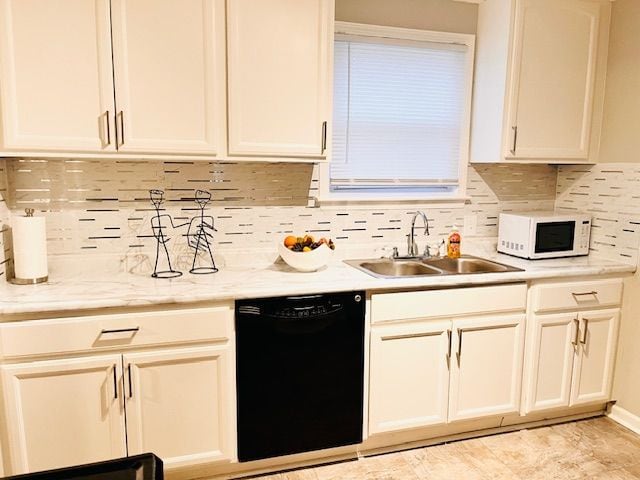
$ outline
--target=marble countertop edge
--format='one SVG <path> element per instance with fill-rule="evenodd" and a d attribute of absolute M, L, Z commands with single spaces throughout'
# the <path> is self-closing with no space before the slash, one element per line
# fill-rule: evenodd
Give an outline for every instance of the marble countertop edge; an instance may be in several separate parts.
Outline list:
<path fill-rule="evenodd" d="M 147 275 L 122 272 L 102 274 L 57 272 L 53 268 L 50 282 L 41 285 L 21 286 L 8 284 L 0 285 L 0 321 L 20 315 L 35 316 L 46 313 L 51 317 L 64 316 L 66 312 L 115 308 L 136 308 L 167 304 L 181 304 L 224 301 L 240 299 L 336 292 L 352 290 L 381 291 L 390 290 L 443 288 L 459 286 L 473 286 L 535 280 L 610 275 L 629 275 L 635 272 L 635 266 L 590 256 L 565 259 L 527 261 L 499 254 L 484 255 L 483 257 L 520 268 L 525 271 L 481 274 L 471 274 L 402 278 L 376 278 L 337 260 L 317 272 L 309 273 L 296 272 L 287 266 L 278 262 L 261 267 L 249 268 L 229 268 L 208 276 L 185 275 L 173 280 L 153 279 Z"/>

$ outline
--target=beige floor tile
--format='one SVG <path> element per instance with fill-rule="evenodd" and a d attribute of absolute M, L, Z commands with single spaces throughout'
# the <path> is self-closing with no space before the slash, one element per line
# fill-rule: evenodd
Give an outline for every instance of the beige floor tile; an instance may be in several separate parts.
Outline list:
<path fill-rule="evenodd" d="M 633 475 L 634 475 L 634 478 L 639 479 L 640 479 L 640 464 L 635 465 L 629 466 L 624 468 L 624 470 Z"/>
<path fill-rule="evenodd" d="M 596 476 L 590 477 L 589 480 L 637 480 L 639 477 L 636 476 L 624 469 L 620 469 L 618 470 L 608 470 Z"/>
<path fill-rule="evenodd" d="M 418 480 L 419 478 L 409 463 L 405 459 L 401 453 L 395 453 L 391 454 L 383 455 L 365 458 L 360 460 L 366 469 L 367 473 L 365 478 L 369 479 L 384 480 Z"/>
<path fill-rule="evenodd" d="M 314 468 L 318 480 L 358 480 L 366 478 L 367 472 L 363 460 L 352 460 L 354 461 L 349 461 L 325 465 Z"/>
<path fill-rule="evenodd" d="M 302 469 L 284 472 L 280 473 L 280 480 L 318 480 L 317 473 L 316 475 L 315 469 L 311 468 Z"/>
<path fill-rule="evenodd" d="M 632 432 L 606 418 L 600 418 L 592 420 L 576 422 L 553 427 L 558 433 L 570 439 L 576 448 L 590 456 L 608 469 L 613 470 L 640 463 L 640 438 Z"/>
<path fill-rule="evenodd" d="M 258 477 L 262 480 L 501 480 L 640 480 L 640 437 L 605 417 L 553 426 L 520 431 L 383 455 Z"/>

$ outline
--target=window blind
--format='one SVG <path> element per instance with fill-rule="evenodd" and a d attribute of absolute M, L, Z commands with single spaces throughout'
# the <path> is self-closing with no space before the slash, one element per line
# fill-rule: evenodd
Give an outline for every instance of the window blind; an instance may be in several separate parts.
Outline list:
<path fill-rule="evenodd" d="M 467 46 L 461 45 L 427 42 L 396 42 L 381 38 L 374 42 L 365 37 L 361 40 L 349 38 L 335 40 L 333 148 L 331 168 L 331 189 L 363 189 L 406 188 L 411 189 L 450 188 L 458 186 L 463 124 L 468 81 Z"/>

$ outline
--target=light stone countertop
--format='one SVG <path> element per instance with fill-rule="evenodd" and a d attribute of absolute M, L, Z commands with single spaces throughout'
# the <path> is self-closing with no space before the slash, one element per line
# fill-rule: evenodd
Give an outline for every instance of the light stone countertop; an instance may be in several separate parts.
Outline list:
<path fill-rule="evenodd" d="M 181 277 L 169 280 L 150 278 L 147 268 L 137 268 L 129 263 L 111 258 L 110 263 L 87 266 L 85 258 L 78 256 L 57 259 L 50 263 L 49 283 L 31 286 L 19 286 L 6 283 L 0 284 L 0 320 L 10 320 L 12 315 L 54 312 L 58 316 L 70 311 L 116 307 L 135 307 L 174 303 L 179 304 L 249 298 L 322 293 L 355 290 L 388 290 L 478 285 L 570 277 L 632 274 L 636 267 L 592 256 L 549 260 L 527 261 L 496 253 L 494 248 L 483 247 L 464 252 L 523 269 L 521 272 L 433 276 L 383 279 L 371 276 L 336 259 L 318 272 L 304 273 L 295 271 L 280 261 L 273 263 L 273 257 L 264 257 L 251 268 L 231 265 L 221 267 L 220 271 L 212 275 L 193 275 L 186 273 Z"/>

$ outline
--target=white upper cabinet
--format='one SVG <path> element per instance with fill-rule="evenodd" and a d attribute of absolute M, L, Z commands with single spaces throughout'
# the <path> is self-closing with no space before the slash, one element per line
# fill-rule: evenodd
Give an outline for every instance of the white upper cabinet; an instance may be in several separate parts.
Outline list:
<path fill-rule="evenodd" d="M 118 150 L 124 152 L 191 154 L 204 154 L 213 155 L 219 153 L 224 130 L 225 72 L 224 0 L 112 0 L 114 68 L 117 114 L 116 122 Z"/>
<path fill-rule="evenodd" d="M 480 163 L 510 160 L 552 163 L 577 163 L 597 160 L 602 116 L 610 10 L 610 2 L 603 0 L 488 0 L 479 6 L 479 15 L 472 126 L 471 161 Z"/>
<path fill-rule="evenodd" d="M 115 138 L 112 124 L 114 112 L 109 0 L 0 0 L 0 106 L 1 110 L 0 151 L 37 151 L 106 152 L 115 150 Z"/>
<path fill-rule="evenodd" d="M 229 128 L 229 155 L 244 156 L 325 157 L 330 92 L 333 9 L 333 0 L 227 0 L 227 11 Z"/>

